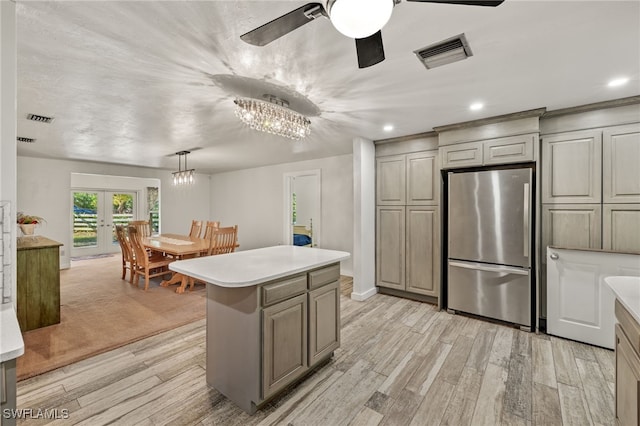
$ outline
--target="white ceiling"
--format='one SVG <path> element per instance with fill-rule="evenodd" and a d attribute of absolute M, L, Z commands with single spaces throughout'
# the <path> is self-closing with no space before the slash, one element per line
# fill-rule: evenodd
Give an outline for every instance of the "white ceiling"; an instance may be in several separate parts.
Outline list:
<path fill-rule="evenodd" d="M 316 20 L 262 48 L 243 43 L 238 36 L 305 3 L 297 1 L 205 1 L 201 2 L 135 1 L 36 2 L 18 0 L 18 136 L 37 138 L 34 144 L 18 143 L 18 155 L 82 160 L 177 169 L 176 151 L 198 147 L 189 157 L 189 165 L 201 172 L 216 172 L 351 153 L 354 135 L 375 140 L 423 132 L 442 125 L 542 107 L 551 110 L 640 94 L 640 1 L 534 1 L 508 0 L 496 8 L 401 2 L 383 31 L 386 61 L 366 69 L 358 70 L 354 42 L 338 33 L 327 19 Z M 233 114 L 233 100 L 237 95 L 258 97 L 263 93 L 275 93 L 290 99 L 292 108 L 311 114 L 312 134 L 306 140 L 296 142 L 245 128 Z M 430 70 L 419 63 L 412 51 L 464 32 L 475 56 L 466 60 Z M 27 112 L 56 117 L 52 125 L 26 121 Z M 612 90 L 606 83 L 617 75 L 631 78 L 627 85 Z M 469 111 L 470 103 L 481 100 L 486 106 L 482 111 Z M 392 132 L 383 132 L 382 125 L 389 123 L 396 127 Z"/>

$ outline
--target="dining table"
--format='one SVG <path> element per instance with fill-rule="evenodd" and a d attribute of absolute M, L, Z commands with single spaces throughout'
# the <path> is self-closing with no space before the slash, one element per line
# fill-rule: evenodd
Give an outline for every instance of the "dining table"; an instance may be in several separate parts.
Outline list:
<path fill-rule="evenodd" d="M 207 252 L 209 248 L 209 244 L 208 240 L 200 238 L 177 234 L 159 234 L 161 235 L 146 237 L 142 239 L 143 246 L 150 250 L 170 255 L 177 260 L 181 260 L 203 254 Z M 174 284 L 181 284 L 175 291 L 180 294 L 184 292 L 188 281 L 187 277 L 180 273 L 174 272 L 169 280 L 162 281 L 160 285 L 164 287 Z"/>

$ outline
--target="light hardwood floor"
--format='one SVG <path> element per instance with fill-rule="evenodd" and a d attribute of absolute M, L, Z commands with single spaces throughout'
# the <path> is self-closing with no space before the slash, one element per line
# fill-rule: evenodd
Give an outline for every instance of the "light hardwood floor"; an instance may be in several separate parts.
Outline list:
<path fill-rule="evenodd" d="M 40 424 L 205 425 L 451 425 L 612 425 L 614 415 L 614 352 L 553 337 L 523 332 L 517 329 L 439 311 L 431 305 L 379 294 L 363 302 L 349 300 L 349 281 L 343 282 L 342 313 L 342 345 L 329 363 L 253 416 L 248 416 L 215 390 L 208 387 L 205 378 L 205 320 L 199 321 L 18 383 L 18 409 L 68 409 L 69 418 L 50 422 L 40 419 L 24 419 L 17 423 L 23 425 Z"/>

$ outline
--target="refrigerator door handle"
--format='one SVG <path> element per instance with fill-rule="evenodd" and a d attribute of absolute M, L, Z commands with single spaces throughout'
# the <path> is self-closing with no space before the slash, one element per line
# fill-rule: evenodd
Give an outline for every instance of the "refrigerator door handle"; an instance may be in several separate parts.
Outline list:
<path fill-rule="evenodd" d="M 471 263 L 454 261 L 448 261 L 449 266 L 482 271 L 489 272 L 503 273 L 507 273 L 521 275 L 529 275 L 529 270 L 527 269 L 514 268 L 505 266 L 497 266 L 499 265 L 492 266 L 475 263 Z"/>
<path fill-rule="evenodd" d="M 523 253 L 524 257 L 529 257 L 529 225 L 529 220 L 530 200 L 529 202 L 530 194 L 530 187 L 529 183 L 525 183 L 524 186 L 523 226 L 523 233 L 524 249 Z"/>

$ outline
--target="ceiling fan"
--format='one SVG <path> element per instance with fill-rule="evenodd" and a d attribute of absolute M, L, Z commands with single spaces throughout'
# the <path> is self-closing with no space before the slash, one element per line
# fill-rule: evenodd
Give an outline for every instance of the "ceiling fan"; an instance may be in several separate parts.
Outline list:
<path fill-rule="evenodd" d="M 329 19 L 337 30 L 348 37 L 355 39 L 359 68 L 365 68 L 377 64 L 385 59 L 381 33 L 381 29 L 390 18 L 393 8 L 401 0 L 325 0 L 321 2 L 308 3 L 240 36 L 242 40 L 252 45 L 263 46 L 302 26 L 311 21 L 322 16 Z M 505 0 L 407 0 L 405 1 L 418 2 L 497 7 Z"/>

